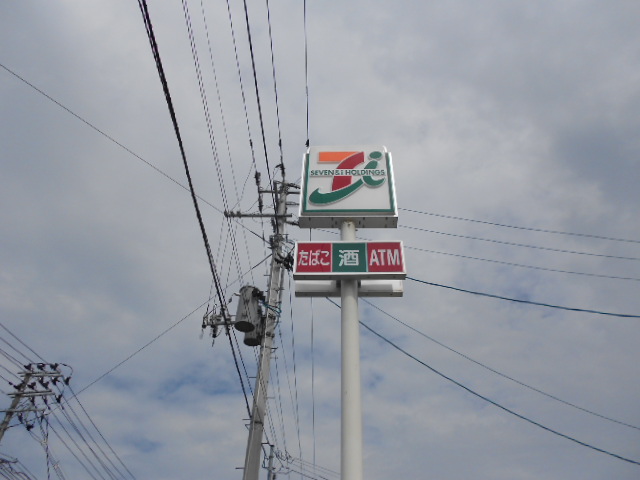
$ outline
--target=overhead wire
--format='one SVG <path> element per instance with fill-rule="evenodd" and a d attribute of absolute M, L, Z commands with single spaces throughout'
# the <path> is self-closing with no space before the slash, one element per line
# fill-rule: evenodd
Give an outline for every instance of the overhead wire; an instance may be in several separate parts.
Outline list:
<path fill-rule="evenodd" d="M 640 243 L 640 240 L 636 239 L 627 239 L 591 234 L 579 233 L 547 229 L 521 226 L 517 226 L 493 222 L 454 216 L 416 210 L 415 209 L 401 208 L 397 208 L 400 210 L 425 215 L 443 218 L 489 225 L 507 228 L 546 233 L 591 238 L 618 242 L 635 243 Z"/>
<path fill-rule="evenodd" d="M 287 452 L 276 451 L 276 455 L 279 459 L 288 464 L 298 464 L 307 468 L 313 467 L 313 464 L 307 461 L 302 458 L 295 457 L 291 455 Z M 322 476 L 316 478 L 321 478 L 334 477 L 339 478 L 341 473 L 320 465 L 317 465 L 315 469 L 321 472 Z M 314 476 L 316 473 L 314 471 Z"/>
<path fill-rule="evenodd" d="M 238 77 L 238 83 L 240 90 L 249 144 L 254 173 L 255 172 L 257 176 L 257 167 L 255 149 L 251 131 L 248 113 L 247 102 L 241 70 L 236 37 L 232 13 L 229 0 L 226 0 L 228 18 L 230 26 L 230 30 L 234 52 L 234 56 L 236 65 L 236 70 Z M 243 193 L 247 182 L 252 172 L 249 172 L 243 185 Z M 264 231 L 264 223 L 262 220 L 262 239 L 264 240 L 265 236 Z"/>
<path fill-rule="evenodd" d="M 73 419 L 69 416 L 65 408 L 51 413 L 50 418 L 55 418 L 58 422 L 60 426 L 74 444 L 78 450 L 82 452 L 86 459 L 94 468 L 101 478 L 104 478 L 97 467 L 93 464 L 93 460 L 89 460 L 89 455 L 85 455 L 83 448 L 79 446 L 71 434 L 57 416 L 59 411 L 64 416 L 67 422 L 79 437 L 84 445 L 89 451 L 92 456 L 111 479 L 117 479 L 118 477 L 112 472 L 110 468 L 98 454 L 85 437 L 80 429 L 75 423 Z"/>
<path fill-rule="evenodd" d="M 241 198 L 238 192 L 234 165 L 232 158 L 226 119 L 223 106 L 222 97 L 218 80 L 216 65 L 214 59 L 209 32 L 206 12 L 204 6 L 204 1 L 200 0 L 201 11 L 204 25 L 210 62 L 213 75 L 216 94 L 218 101 L 218 105 L 225 141 L 231 174 L 236 197 L 236 202 L 239 203 Z"/>
<path fill-rule="evenodd" d="M 287 383 L 289 393 L 290 403 L 295 424 L 296 433 L 300 431 L 299 424 L 299 417 L 297 405 L 298 405 L 297 400 L 298 397 L 297 392 L 292 386 L 292 381 L 291 379 L 292 375 L 290 372 L 287 356 L 283 353 L 283 356 L 282 356 L 285 369 L 285 376 Z M 284 341 L 282 336 L 280 333 L 279 338 L 281 349 L 284 353 L 286 350 Z M 298 437 L 298 441 L 300 441 L 299 436 Z M 294 395 L 294 390 L 295 392 L 295 398 Z"/>
<path fill-rule="evenodd" d="M 593 253 L 591 252 L 578 251 L 554 248 L 513 242 L 490 239 L 466 235 L 456 234 L 406 225 L 398 225 L 398 228 L 401 228 L 452 237 L 461 238 L 498 244 L 549 251 L 572 254 L 598 257 L 630 261 L 640 261 L 640 258 Z"/>
<path fill-rule="evenodd" d="M 40 421 L 39 424 L 40 431 L 42 436 L 42 440 L 38 439 L 35 435 L 32 434 L 33 439 L 34 438 L 42 444 L 45 451 L 46 460 L 47 464 L 47 479 L 50 480 L 50 475 L 51 469 L 53 466 L 54 471 L 60 480 L 64 480 L 64 475 L 59 465 L 59 461 L 57 461 L 54 454 L 49 441 L 49 422 Z"/>
<path fill-rule="evenodd" d="M 76 118 L 96 132 L 145 164 L 170 181 L 184 190 L 190 192 L 189 187 L 185 185 L 137 153 L 78 114 L 12 70 L 0 63 L 1 67 L 16 78 Z M 223 214 L 225 211 L 219 208 L 200 195 L 196 194 L 196 198 L 219 213 Z M 251 230 L 244 224 L 239 223 L 239 226 L 253 234 L 264 241 L 264 233 L 262 236 Z"/>
<path fill-rule="evenodd" d="M 291 309 L 291 346 L 292 353 L 293 375 L 294 382 L 295 402 L 295 411 L 294 409 L 299 452 L 301 458 L 303 455 L 301 442 L 300 423 L 299 404 L 298 393 L 297 370 L 295 336 L 295 332 L 293 318 L 293 312 Z M 291 295 L 291 275 L 289 275 L 289 291 Z M 291 308 L 293 308 L 291 302 Z"/>
<path fill-rule="evenodd" d="M 257 166 L 254 145 L 251 133 L 247 106 L 247 102 L 241 70 L 236 37 L 233 19 L 233 17 L 229 0 L 226 0 L 227 9 L 231 32 L 233 46 L 238 77 L 238 82 L 240 89 L 248 136 L 252 160 L 254 168 L 257 172 Z"/>
<path fill-rule="evenodd" d="M 472 256 L 428 249 L 407 244 L 403 244 L 405 249 L 440 255 L 486 262 L 497 264 L 538 270 L 566 274 L 616 280 L 640 282 L 640 278 L 636 277 L 628 277 L 595 273 L 573 271 L 536 266 L 503 261 Z M 339 232 L 323 229 L 317 230 L 339 236 Z M 361 240 L 368 240 L 366 237 Z"/>
<path fill-rule="evenodd" d="M 67 443 L 61 436 L 53 426 L 48 421 L 47 417 L 44 417 L 43 421 L 47 422 L 49 429 L 55 434 L 58 439 L 62 444 L 72 455 L 92 479 L 97 480 L 91 471 L 79 457 L 76 453 Z M 100 475 L 103 480 L 105 478 Z"/>
<path fill-rule="evenodd" d="M 187 1 L 183 0 L 182 5 L 189 40 L 202 104 L 208 133 L 211 150 L 213 157 L 224 208 L 228 212 L 229 206 L 224 179 L 222 173 L 221 163 L 217 147 L 209 105 L 208 99 L 205 87 L 192 23 Z M 228 234 L 227 239 L 231 239 L 231 251 L 239 274 L 241 274 L 241 269 L 234 229 L 231 220 L 227 218 Z M 215 67 L 207 29 L 206 33 L 209 48 L 210 58 L 215 80 L 217 87 L 217 76 L 215 72 Z M 224 227 L 220 231 L 220 238 L 218 244 L 218 262 L 220 259 L 220 254 L 222 250 L 220 248 Z M 229 154 L 229 160 L 231 160 L 228 139 L 226 132 L 226 123 L 223 116 L 223 120 L 225 127 L 225 137 L 227 141 L 227 147 Z M 244 367 L 244 361 L 241 350 L 237 349 L 237 354 L 239 358 Z M 231 263 L 228 263 L 227 284 L 230 277 Z M 219 93 L 219 89 L 217 89 L 219 105 L 222 114 L 221 99 Z M 247 257 L 251 264 L 251 256 L 247 250 Z M 201 3 L 203 17 L 205 14 L 202 2 Z M 225 252 L 227 248 L 227 243 L 225 240 L 224 248 Z M 233 181 L 235 187 L 235 174 L 233 174 Z M 225 307 L 221 301 L 221 308 Z M 237 192 L 237 185 L 236 188 L 236 197 L 238 197 Z M 205 18 L 205 28 L 206 26 L 206 16 Z M 233 173 L 233 165 L 231 161 L 232 169 Z"/>
<path fill-rule="evenodd" d="M 276 361 L 274 362 L 274 366 L 276 382 L 276 388 L 275 397 L 277 400 L 277 410 L 280 427 L 282 440 L 285 450 L 287 450 L 287 442 L 285 428 L 284 414 L 284 410 L 282 404 L 282 395 L 279 369 L 277 360 L 281 357 L 276 356 Z M 278 325 L 277 335 L 281 335 Z"/>
<path fill-rule="evenodd" d="M 204 81 L 193 27 L 187 1 L 182 0 L 182 6 L 194 64 L 202 104 L 208 133 L 209 141 L 217 175 L 219 187 L 225 211 L 229 211 L 229 201 L 227 197 L 226 188 L 222 171 L 222 167 L 217 145 L 216 137 L 214 133 L 212 120 Z M 237 268 L 239 273 L 241 271 L 235 234 L 231 220 L 227 219 L 229 226 L 229 234 L 232 244 L 232 255 L 236 261 Z M 231 165 L 232 177 L 237 197 L 237 186 L 235 180 L 235 172 L 231 160 L 225 121 L 225 137 L 227 140 L 227 148 Z M 217 76 L 215 72 L 215 66 L 211 49 L 208 42 L 211 62 L 216 85 L 217 85 Z M 251 264 L 251 256 L 247 249 L 248 260 Z M 219 89 L 217 89 L 219 104 L 220 105 L 221 99 L 219 93 Z M 207 29 L 207 40 L 209 40 Z M 204 8 L 202 12 L 204 16 Z"/>
<path fill-rule="evenodd" d="M 74 393 L 74 398 L 101 380 L 138 354 L 154 343 L 168 333 L 205 306 L 209 302 L 213 299 L 210 297 L 190 312 L 185 315 L 177 321 L 166 328 L 149 341 L 115 365 L 85 386 L 76 393 Z M 251 268 L 254 269 L 270 257 L 267 257 Z"/>
<path fill-rule="evenodd" d="M 205 306 L 210 300 L 209 298 L 202 303 L 190 312 L 155 336 L 152 340 L 149 341 L 132 353 L 89 383 L 82 388 L 76 393 L 74 393 L 74 397 L 76 397 L 111 373 L 138 354 L 155 342 L 167 333 L 175 328 L 196 312 Z"/>
<path fill-rule="evenodd" d="M 183 164 L 187 178 L 192 199 L 198 223 L 205 248 L 211 272 L 213 277 L 222 315 L 228 320 L 227 306 L 223 296 L 220 281 L 215 263 L 198 203 L 190 173 L 185 151 L 176 115 L 164 70 L 160 57 L 158 46 L 155 37 L 147 5 L 145 0 L 138 0 L 139 5 L 156 65 L 174 129 L 175 134 L 178 141 Z M 236 350 L 230 335 L 228 336 L 234 363 L 239 376 L 247 405 L 246 393 L 240 371 L 238 359 L 239 354 Z"/>
<path fill-rule="evenodd" d="M 247 36 L 251 61 L 254 84 L 261 135 L 267 171 L 270 186 L 273 186 L 273 182 L 269 162 L 264 124 L 261 101 L 259 92 L 257 71 L 256 68 L 254 51 L 249 16 L 248 8 L 246 0 L 243 0 Z M 276 203 L 275 193 L 272 193 L 274 210 L 277 210 Z"/>
<path fill-rule="evenodd" d="M 138 4 L 140 8 L 147 32 L 147 35 L 153 56 L 154 57 L 158 74 L 173 127 L 180 151 L 182 162 L 189 187 L 198 224 L 208 259 L 212 277 L 214 278 L 216 290 L 220 304 L 220 308 L 225 309 L 226 304 L 222 295 L 221 287 L 217 269 L 214 263 L 213 255 L 200 209 L 193 184 L 183 140 L 170 91 L 169 86 L 160 57 L 160 53 L 153 29 L 146 0 L 138 0 Z"/>
<path fill-rule="evenodd" d="M 15 366 L 20 367 L 22 366 L 21 362 L 18 360 L 13 356 L 4 350 L 0 348 L 0 355 L 4 356 L 5 358 L 15 365 Z"/>
<path fill-rule="evenodd" d="M 271 57 L 272 73 L 272 77 L 274 89 L 274 93 L 275 109 L 277 122 L 278 144 L 280 156 L 280 166 L 282 170 L 282 176 L 284 180 L 285 167 L 284 162 L 282 138 L 280 119 L 280 115 L 278 98 L 278 94 L 276 74 L 275 61 L 273 40 L 271 20 L 271 14 L 269 4 L 269 0 L 265 0 L 267 13 L 268 32 Z"/>
<path fill-rule="evenodd" d="M 303 22 L 304 44 L 304 64 L 305 86 L 306 112 L 306 147 L 308 148 L 310 145 L 310 127 L 309 104 L 309 92 L 308 69 L 308 45 L 307 22 L 307 1 L 303 0 Z"/>
<path fill-rule="evenodd" d="M 640 315 L 632 314 L 625 314 L 608 312 L 597 310 L 569 307 L 527 300 L 508 297 L 492 294 L 464 289 L 456 287 L 430 282 L 407 276 L 407 279 L 415 282 L 435 287 L 449 289 L 455 291 L 507 301 L 524 304 L 526 304 L 569 311 L 586 313 L 623 318 L 640 318 Z"/>
<path fill-rule="evenodd" d="M 487 262 L 496 264 L 551 272 L 558 273 L 583 276 L 608 279 L 640 282 L 640 278 L 634 277 L 627 277 L 594 273 L 573 271 L 536 266 L 503 261 L 492 259 L 483 258 L 460 254 L 439 251 L 427 249 L 405 244 L 404 247 L 405 249 L 435 254 L 479 261 Z"/>
<path fill-rule="evenodd" d="M 432 367 L 425 362 L 419 359 L 360 320 L 359 322 L 363 327 L 383 341 L 413 360 L 417 362 L 437 375 L 461 388 L 476 397 L 532 425 L 577 444 L 582 446 L 625 462 L 640 466 L 640 461 L 634 460 L 593 445 L 553 429 L 514 411 L 493 400 L 486 396 L 481 394 Z M 338 304 L 328 297 L 327 300 L 335 306 L 341 308 Z"/>
<path fill-rule="evenodd" d="M 371 302 L 363 297 L 364 302 L 384 315 L 392 319 L 412 331 L 436 344 L 469 361 L 491 372 L 517 384 L 549 398 L 586 413 L 617 424 L 633 429 L 640 430 L 640 426 L 636 426 L 598 413 L 588 409 L 562 399 L 555 395 L 549 393 L 518 380 L 474 359 L 467 355 L 443 343 L 410 325 Z"/>
<path fill-rule="evenodd" d="M 316 410 L 315 387 L 315 347 L 314 326 L 315 322 L 314 319 L 313 298 L 310 298 L 311 325 L 310 330 L 310 344 L 311 366 L 311 391 L 312 403 L 311 407 L 312 411 L 312 456 L 314 468 L 316 464 Z"/>
<path fill-rule="evenodd" d="M 131 478 L 135 478 L 134 474 L 129 469 L 101 432 L 83 405 L 71 386 L 70 384 L 65 387 L 70 389 L 74 399 L 78 404 L 83 412 L 102 440 L 113 455 Z M 114 465 L 107 454 L 103 452 L 96 441 L 92 439 L 110 463 L 123 478 L 125 476 L 116 465 Z M 68 401 L 67 404 L 80 423 L 82 422 L 73 408 L 73 407 Z M 86 428 L 88 436 L 91 436 L 90 432 Z"/>

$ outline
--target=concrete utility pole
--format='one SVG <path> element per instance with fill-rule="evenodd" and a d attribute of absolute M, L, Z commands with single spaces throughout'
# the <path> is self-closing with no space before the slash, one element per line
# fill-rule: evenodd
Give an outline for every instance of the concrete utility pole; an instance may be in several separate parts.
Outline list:
<path fill-rule="evenodd" d="M 45 411 L 45 408 L 37 408 L 35 398 L 43 398 L 47 407 L 46 398 L 55 396 L 54 392 L 48 388 L 48 384 L 56 382 L 63 377 L 62 373 L 57 369 L 57 365 L 50 365 L 42 363 L 26 365 L 26 370 L 18 374 L 22 377 L 22 381 L 13 387 L 17 390 L 7 395 L 14 397 L 9 409 L 3 411 L 5 415 L 3 420 L 0 424 L 0 443 L 4 435 L 14 414 L 33 413 L 40 413 Z M 27 397 L 33 401 L 33 405 L 28 407 L 20 407 L 20 402 Z M 60 394 L 58 401 L 62 398 Z M 37 389 L 42 387 L 46 389 Z"/>
<path fill-rule="evenodd" d="M 0 426 L 0 443 L 2 439 L 12 417 L 15 412 L 19 411 L 17 407 L 19 403 L 22 399 L 26 389 L 27 385 L 31 378 L 31 372 L 26 372 L 22 382 L 18 386 L 16 392 L 12 393 L 13 399 L 9 409 L 5 411 L 5 416 Z"/>
<path fill-rule="evenodd" d="M 260 193 L 270 193 L 275 195 L 276 203 L 276 215 L 230 213 L 225 215 L 238 217 L 249 216 L 275 217 L 275 232 L 270 238 L 272 254 L 266 301 L 266 315 L 264 329 L 264 334 L 261 341 L 258 371 L 254 391 L 253 404 L 249 427 L 249 432 L 243 474 L 243 480 L 258 480 L 262 458 L 261 454 L 264 426 L 272 347 L 281 304 L 284 277 L 283 250 L 287 213 L 287 194 L 300 192 L 289 192 L 290 187 L 298 187 L 287 183 L 283 182 L 274 182 L 272 191 L 260 191 Z"/>

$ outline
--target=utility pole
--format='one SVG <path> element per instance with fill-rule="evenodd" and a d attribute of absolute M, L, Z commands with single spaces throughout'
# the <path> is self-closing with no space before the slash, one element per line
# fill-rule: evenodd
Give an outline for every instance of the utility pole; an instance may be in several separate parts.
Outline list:
<path fill-rule="evenodd" d="M 285 183 L 284 178 L 282 182 L 273 181 L 273 189 L 259 192 L 273 194 L 276 201 L 276 215 L 264 214 L 245 214 L 238 212 L 225 212 L 226 217 L 274 217 L 275 232 L 270 238 L 272 254 L 270 270 L 266 295 L 266 315 L 263 334 L 260 345 L 258 372 L 256 379 L 243 474 L 243 480 L 258 480 L 262 457 L 261 455 L 270 367 L 272 347 L 279 315 L 281 302 L 285 267 L 284 263 L 283 246 L 285 239 L 285 232 L 287 213 L 287 195 L 291 193 L 300 193 L 289 191 L 293 187 L 297 189 L 296 185 Z"/>
<path fill-rule="evenodd" d="M 274 471 L 273 463 L 274 459 L 274 446 L 272 443 L 270 446 L 270 450 L 268 464 L 268 475 L 267 480 L 274 480 L 276 479 L 276 475 Z"/>
<path fill-rule="evenodd" d="M 50 384 L 56 384 L 59 380 L 68 385 L 69 378 L 63 379 L 63 375 L 58 368 L 58 364 L 52 364 L 39 363 L 25 365 L 25 371 L 19 373 L 23 380 L 17 385 L 13 385 L 16 391 L 7 395 L 14 397 L 9 409 L 3 411 L 5 415 L 3 420 L 0 424 L 0 443 L 4 435 L 14 414 L 18 414 L 19 419 L 24 422 L 22 414 L 27 413 L 40 413 L 49 408 L 47 398 L 54 395 L 58 404 L 62 398 L 62 394 L 56 395 L 52 390 L 48 388 Z M 36 398 L 42 398 L 46 408 L 36 408 Z M 21 407 L 21 401 L 25 399 L 30 399 L 33 404 Z"/>
<path fill-rule="evenodd" d="M 16 387 L 17 391 L 9 395 L 14 397 L 8 410 L 5 411 L 5 416 L 0 426 L 0 443 L 4 435 L 4 434 L 8 427 L 13 414 L 19 411 L 17 408 L 25 393 L 26 388 L 31 378 L 31 372 L 26 372 L 21 383 Z"/>

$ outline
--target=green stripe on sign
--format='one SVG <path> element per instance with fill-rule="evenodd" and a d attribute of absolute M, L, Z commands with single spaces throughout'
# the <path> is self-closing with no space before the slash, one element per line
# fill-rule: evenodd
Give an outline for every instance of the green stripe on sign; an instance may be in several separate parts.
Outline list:
<path fill-rule="evenodd" d="M 345 243 L 341 242 L 339 243 L 334 243 L 332 247 L 333 267 L 332 271 L 339 273 L 352 273 L 367 272 L 367 266 L 366 243 Z"/>

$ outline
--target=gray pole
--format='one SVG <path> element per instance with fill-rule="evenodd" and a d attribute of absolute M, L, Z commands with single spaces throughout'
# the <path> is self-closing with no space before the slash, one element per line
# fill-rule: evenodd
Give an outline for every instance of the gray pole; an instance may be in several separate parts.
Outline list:
<path fill-rule="evenodd" d="M 342 412 L 341 421 L 341 478 L 345 480 L 363 480 L 363 447 L 361 401 L 360 345 L 359 340 L 358 280 L 352 279 L 342 279 L 341 284 L 341 393 Z M 356 241 L 356 231 L 355 222 L 346 219 L 341 225 L 341 241 Z"/>
<path fill-rule="evenodd" d="M 6 411 L 5 416 L 0 426 L 0 441 L 1 441 L 13 415 L 16 411 L 16 407 L 22 398 L 28 382 L 31 378 L 31 373 L 27 372 L 24 377 L 20 385 L 18 390 L 15 394 L 11 404 L 8 410 Z"/>
<path fill-rule="evenodd" d="M 261 343 L 258 373 L 255 384 L 253 404 L 243 473 L 243 480 L 258 480 L 261 463 L 261 449 L 264 430 L 264 425 L 272 348 L 281 300 L 283 287 L 284 269 L 282 263 L 282 245 L 284 241 L 286 210 L 288 187 L 283 181 L 279 190 L 274 181 L 274 191 L 277 197 L 276 233 L 272 236 L 272 255 L 266 303 L 267 307 L 264 336 Z"/>
<path fill-rule="evenodd" d="M 270 445 L 270 450 L 268 468 L 268 475 L 267 480 L 275 480 L 276 475 L 273 471 L 274 469 L 273 465 L 274 457 L 274 445 Z"/>

